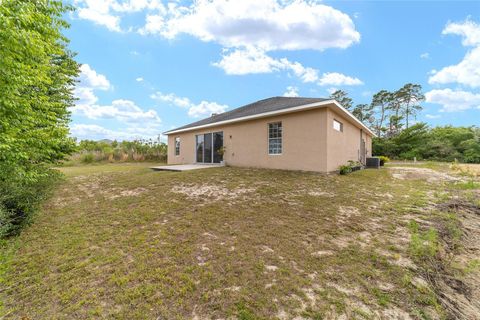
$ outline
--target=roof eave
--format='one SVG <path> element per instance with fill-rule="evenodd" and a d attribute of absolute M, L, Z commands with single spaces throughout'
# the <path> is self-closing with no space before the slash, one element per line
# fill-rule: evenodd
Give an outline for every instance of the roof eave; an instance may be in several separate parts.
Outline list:
<path fill-rule="evenodd" d="M 197 126 L 181 129 L 175 129 L 164 132 L 163 135 L 168 135 L 196 130 L 206 128 L 227 124 L 245 121 L 277 115 L 282 114 L 322 107 L 333 104 L 335 105 L 355 122 L 368 131 L 371 135 L 376 137 L 376 134 L 372 131 L 335 100 L 331 99 L 332 100 L 327 100 L 293 107 L 284 109 L 267 112 L 238 118 L 227 120 Z"/>

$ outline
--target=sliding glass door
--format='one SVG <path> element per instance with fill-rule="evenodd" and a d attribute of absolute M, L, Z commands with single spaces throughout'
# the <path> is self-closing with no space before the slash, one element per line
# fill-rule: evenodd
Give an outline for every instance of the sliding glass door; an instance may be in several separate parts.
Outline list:
<path fill-rule="evenodd" d="M 200 135 L 196 135 L 196 162 L 203 163 L 220 163 L 223 159 L 223 132 L 215 132 L 213 133 L 208 133 Z"/>

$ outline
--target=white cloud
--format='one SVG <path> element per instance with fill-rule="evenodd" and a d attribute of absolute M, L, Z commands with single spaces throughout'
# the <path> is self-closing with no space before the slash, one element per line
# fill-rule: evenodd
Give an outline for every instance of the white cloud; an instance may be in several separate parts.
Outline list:
<path fill-rule="evenodd" d="M 159 0 L 73 0 L 78 7 L 79 17 L 105 26 L 113 31 L 122 31 L 120 27 L 120 19 L 127 13 L 146 11 L 145 25 L 140 28 L 131 26 L 126 30 L 134 29 L 143 35 L 156 34 L 168 39 L 173 39 L 183 34 L 189 35 L 206 42 L 214 42 L 220 44 L 227 50 L 220 61 L 212 63 L 230 75 L 238 75 L 268 73 L 283 71 L 291 72 L 302 81 L 314 83 L 319 80 L 318 70 L 304 66 L 298 62 L 292 62 L 285 58 L 279 59 L 273 58 L 266 54 L 270 50 L 298 50 L 311 49 L 320 51 L 330 48 L 346 48 L 360 41 L 360 34 L 356 30 L 352 19 L 345 13 L 316 1 L 304 0 L 287 1 L 281 0 L 199 0 L 187 5 L 182 5 L 180 1 L 172 1 L 165 5 Z"/>
<path fill-rule="evenodd" d="M 112 101 L 111 105 L 85 104 L 77 104 L 72 110 L 73 113 L 83 115 L 91 119 L 115 119 L 127 123 L 140 123 L 151 122 L 160 123 L 161 120 L 155 110 L 151 110 L 145 111 L 139 107 L 132 101 L 119 99 Z"/>
<path fill-rule="evenodd" d="M 428 114 L 424 115 L 427 117 L 425 118 L 432 119 L 436 119 L 441 118 L 441 115 L 437 114 L 437 115 Z"/>
<path fill-rule="evenodd" d="M 110 2 L 112 10 L 118 12 L 125 12 L 129 13 L 142 11 L 145 10 L 158 10 L 164 13 L 166 9 L 161 0 L 129 0 L 121 2 L 117 1 L 108 1 L 106 2 Z M 95 0 L 100 1 L 102 0 Z"/>
<path fill-rule="evenodd" d="M 94 89 L 107 90 L 111 89 L 112 87 L 108 79 L 103 75 L 98 73 L 94 70 L 87 64 L 83 64 L 80 68 L 80 73 L 79 77 L 80 85 L 84 87 L 90 87 Z"/>
<path fill-rule="evenodd" d="M 439 84 L 456 83 L 474 88 L 480 87 L 480 25 L 467 19 L 464 23 L 449 23 L 444 29 L 442 33 L 445 34 L 453 34 L 463 36 L 462 44 L 465 46 L 474 46 L 474 48 L 468 51 L 461 62 L 455 65 L 445 67 L 438 71 L 432 70 L 431 75 L 428 81 L 431 84 Z"/>
<path fill-rule="evenodd" d="M 214 112 L 216 114 L 225 112 L 228 107 L 227 105 L 222 105 L 215 102 L 202 101 L 198 104 L 191 102 L 189 98 L 183 97 L 179 97 L 172 93 L 166 94 L 159 92 L 154 93 L 150 97 L 155 100 L 169 103 L 174 105 L 180 107 L 188 109 L 188 115 L 195 118 L 211 116 Z"/>
<path fill-rule="evenodd" d="M 161 93 L 163 92 L 156 92 L 150 96 L 152 99 L 161 101 L 169 103 L 179 107 L 186 108 L 192 107 L 193 103 L 188 98 L 184 97 L 179 97 L 172 93 L 166 94 Z"/>
<path fill-rule="evenodd" d="M 460 35 L 463 39 L 462 44 L 465 46 L 476 46 L 480 45 L 480 25 L 468 19 L 461 23 L 451 23 L 453 22 L 448 23 L 442 32 L 443 35 L 451 34 Z"/>
<path fill-rule="evenodd" d="M 456 112 L 470 109 L 476 107 L 480 107 L 480 94 L 476 94 L 471 92 L 459 90 L 454 90 L 447 88 L 448 89 L 432 90 L 425 94 L 426 102 L 440 104 L 442 105 L 442 109 L 439 111 L 446 112 Z"/>
<path fill-rule="evenodd" d="M 74 3 L 77 9 L 79 19 L 88 20 L 105 27 L 111 31 L 120 32 L 124 31 L 120 25 L 123 15 L 143 11 L 145 10 L 150 11 L 154 10 L 166 14 L 166 9 L 160 0 L 130 0 L 126 1 L 108 0 L 73 0 Z M 131 27 L 126 30 L 133 29 Z"/>
<path fill-rule="evenodd" d="M 431 84 L 439 84 L 456 83 L 468 86 L 475 88 L 480 87 L 480 46 L 468 52 L 464 58 L 459 64 L 445 67 L 431 76 L 428 81 Z"/>
<path fill-rule="evenodd" d="M 304 82 L 306 83 L 315 82 L 318 80 L 318 70 L 315 69 L 310 67 L 305 67 L 301 64 L 298 62 L 291 62 L 289 61 L 285 58 L 281 59 L 281 60 L 284 65 L 286 69 L 289 69 L 298 77 Z"/>
<path fill-rule="evenodd" d="M 267 55 L 264 50 L 261 50 L 254 47 L 249 47 L 244 49 L 238 49 L 231 51 L 225 50 L 225 52 L 222 56 L 222 59 L 218 62 L 213 63 L 213 65 L 222 69 L 229 75 L 244 75 L 249 74 L 270 73 L 285 68 L 282 62 Z"/>
<path fill-rule="evenodd" d="M 103 139 L 109 139 L 113 140 L 117 139 L 121 139 L 125 137 L 125 132 L 121 131 L 114 131 L 95 124 L 72 124 L 70 127 L 70 134 L 75 137 L 79 139 L 92 139 L 96 140 Z"/>
<path fill-rule="evenodd" d="M 139 29 L 133 25 L 124 29 L 135 29 L 142 34 L 157 34 L 168 39 L 172 39 L 182 34 L 187 34 L 206 42 L 215 42 L 227 47 L 236 47 L 253 46 L 267 50 L 298 50 L 305 49 L 324 50 L 328 48 L 346 48 L 360 41 L 360 34 L 356 30 L 352 19 L 346 14 L 329 6 L 314 1 L 304 0 L 287 1 L 279 0 L 239 0 L 235 1 L 219 0 L 201 0 L 195 1 L 189 5 L 180 5 L 178 1 L 172 1 L 165 5 L 159 0 L 130 0 L 126 1 L 112 0 L 74 0 L 79 18 L 88 20 L 106 27 L 111 31 L 122 32 L 121 21 L 125 14 L 146 11 L 145 25 Z"/>
<path fill-rule="evenodd" d="M 102 139 L 119 140 L 129 140 L 147 138 L 154 138 L 158 137 L 159 133 L 159 129 L 150 127 L 129 127 L 125 129 L 119 130 L 114 130 L 108 129 L 102 126 L 94 124 L 72 124 L 70 127 L 70 134 L 75 137 L 81 140 L 84 139 L 98 140 Z"/>
<path fill-rule="evenodd" d="M 113 2 L 108 0 L 75 0 L 74 3 L 77 7 L 78 17 L 82 19 L 89 20 L 95 23 L 106 27 L 111 31 L 121 32 L 120 23 L 120 17 L 112 14 L 110 9 Z"/>
<path fill-rule="evenodd" d="M 227 47 L 238 47 L 253 46 L 267 50 L 297 50 L 306 49 L 323 50 L 329 48 L 346 48 L 360 40 L 360 35 L 355 29 L 353 22 L 349 16 L 331 7 L 311 1 L 300 0 L 292 1 L 264 0 L 260 1 L 256 0 L 228 1 L 224 0 L 199 0 L 188 6 L 179 6 L 175 4 L 170 4 L 168 10 L 148 17 L 146 24 L 139 32 L 144 33 L 156 33 L 168 39 L 172 39 L 183 33 L 188 34 L 206 42 L 215 42 Z"/>
<path fill-rule="evenodd" d="M 344 74 L 339 73 L 335 72 L 330 72 L 332 73 L 324 73 L 320 79 L 319 81 L 319 85 L 324 86 L 328 85 L 337 86 L 347 86 L 362 85 L 363 83 L 360 79 L 344 75 Z"/>
<path fill-rule="evenodd" d="M 288 86 L 286 90 L 283 95 L 285 97 L 298 97 L 299 95 L 299 88 L 297 87 L 292 86 Z"/>
<path fill-rule="evenodd" d="M 146 16 L 146 21 L 145 26 L 139 29 L 138 32 L 143 35 L 160 33 L 165 23 L 164 18 L 162 15 L 154 14 L 150 14 Z"/>
<path fill-rule="evenodd" d="M 133 137 L 144 136 L 154 136 L 160 131 L 159 127 L 161 122 L 160 118 L 155 110 L 149 110 L 145 111 L 130 100 L 120 99 L 114 100 L 110 105 L 102 105 L 98 104 L 98 98 L 95 94 L 95 90 L 109 90 L 112 86 L 106 76 L 99 74 L 87 64 L 81 66 L 81 72 L 79 76 L 79 82 L 75 88 L 74 92 L 77 99 L 75 106 L 71 108 L 72 113 L 96 120 L 101 119 L 114 119 L 126 125 L 123 133 L 109 130 L 95 124 L 86 125 L 72 124 L 71 131 L 74 136 L 81 138 L 90 138 L 102 136 L 106 138 L 129 139 Z"/>
<path fill-rule="evenodd" d="M 144 81 L 143 77 L 137 77 L 136 80 L 138 82 L 143 82 Z"/>
<path fill-rule="evenodd" d="M 430 58 L 430 54 L 427 52 L 423 53 L 420 55 L 421 60 L 422 59 L 428 59 Z"/>
<path fill-rule="evenodd" d="M 226 74 L 233 75 L 240 75 L 277 72 L 282 71 L 292 72 L 297 77 L 304 83 L 312 83 L 316 82 L 320 85 L 334 85 L 338 86 L 353 85 L 360 85 L 364 83 L 357 78 L 351 77 L 337 72 L 325 73 L 319 78 L 319 71 L 313 68 L 305 67 L 300 62 L 292 62 L 285 58 L 275 59 L 267 55 L 265 51 L 254 47 L 250 47 L 242 49 L 236 49 L 232 51 L 226 50 L 220 61 L 212 64 L 224 70 Z"/>
<path fill-rule="evenodd" d="M 79 100 L 76 101 L 76 105 L 90 105 L 94 104 L 98 101 L 98 97 L 94 94 L 93 89 L 89 87 L 82 87 L 78 86 L 74 89 L 74 93 L 75 97 Z"/>
<path fill-rule="evenodd" d="M 196 118 L 208 116 L 215 114 L 223 113 L 229 107 L 225 105 L 221 105 L 215 102 L 201 101 L 199 104 L 193 105 L 189 108 L 188 113 L 189 116 Z"/>
<path fill-rule="evenodd" d="M 224 70 L 226 74 L 233 75 L 241 75 L 277 72 L 283 70 L 292 72 L 304 82 L 314 82 L 318 80 L 318 71 L 312 68 L 305 67 L 298 62 L 292 62 L 285 58 L 279 59 L 275 59 L 267 55 L 265 51 L 254 47 L 249 47 L 241 49 L 236 49 L 232 51 L 226 50 L 219 62 L 212 63 L 213 65 Z"/>

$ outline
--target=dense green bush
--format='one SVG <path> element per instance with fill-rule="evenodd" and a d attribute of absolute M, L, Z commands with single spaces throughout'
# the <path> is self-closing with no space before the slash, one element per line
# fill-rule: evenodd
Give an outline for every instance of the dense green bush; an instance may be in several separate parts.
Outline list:
<path fill-rule="evenodd" d="M 354 171 L 359 170 L 362 168 L 362 164 L 360 162 L 356 161 L 349 160 L 347 164 L 348 165 L 341 165 L 339 168 L 339 172 L 341 175 L 345 175 Z"/>
<path fill-rule="evenodd" d="M 11 235 L 17 234 L 23 226 L 29 223 L 34 213 L 42 201 L 46 199 L 56 182 L 61 178 L 61 174 L 55 170 L 44 168 L 37 170 L 40 175 L 38 179 L 32 180 L 17 180 L 3 181 L 0 185 L 0 238 Z"/>
<path fill-rule="evenodd" d="M 348 165 L 341 165 L 339 168 L 339 172 L 341 175 L 345 175 L 352 172 L 352 167 Z"/>
<path fill-rule="evenodd" d="M 94 155 L 91 153 L 84 153 L 86 154 L 82 154 L 80 160 L 81 158 L 81 162 L 87 164 L 93 163 L 95 159 Z"/>
<path fill-rule="evenodd" d="M 69 108 L 74 104 L 73 90 L 80 66 L 73 60 L 74 54 L 68 50 L 68 40 L 62 33 L 63 29 L 69 27 L 63 16 L 71 9 L 59 0 L 1 0 L 0 5 L 0 237 L 15 234 L 29 221 L 34 211 L 45 197 L 58 176 L 56 172 L 48 169 L 73 151 L 75 141 L 69 137 L 68 124 L 70 120 Z"/>
<path fill-rule="evenodd" d="M 469 163 L 480 163 L 480 128 L 474 127 L 455 127 L 449 126 L 430 128 L 424 123 L 419 123 L 415 125 L 403 130 L 398 134 L 390 137 L 374 138 L 373 143 L 373 154 L 378 155 L 385 155 L 391 158 L 400 159 L 412 159 L 415 157 L 419 160 L 454 161 L 456 159 L 459 161 Z"/>
<path fill-rule="evenodd" d="M 380 161 L 380 166 L 383 166 L 390 161 L 390 158 L 386 156 L 378 156 L 378 157 Z"/>

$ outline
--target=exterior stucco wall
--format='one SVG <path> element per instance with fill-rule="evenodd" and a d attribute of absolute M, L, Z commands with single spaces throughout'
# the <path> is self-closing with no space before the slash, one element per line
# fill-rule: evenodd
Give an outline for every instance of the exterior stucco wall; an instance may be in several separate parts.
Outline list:
<path fill-rule="evenodd" d="M 327 131 L 327 171 L 331 172 L 337 170 L 340 165 L 348 164 L 346 163 L 350 160 L 355 161 L 360 161 L 360 152 L 361 138 L 365 139 L 365 147 L 366 157 L 371 157 L 372 141 L 370 134 L 354 125 L 344 117 L 335 112 L 330 109 L 327 109 L 328 120 Z M 343 124 L 343 133 L 333 129 L 333 122 L 335 119 Z"/>
<path fill-rule="evenodd" d="M 225 151 L 224 159 L 228 165 L 235 166 L 327 172 L 338 170 L 339 165 L 346 164 L 348 160 L 359 160 L 361 129 L 327 107 L 298 112 L 285 114 L 263 118 L 174 134 L 168 135 L 168 164 L 188 164 L 195 163 L 195 136 L 204 133 L 223 131 Z M 268 155 L 268 123 L 277 122 L 282 121 L 283 138 L 281 155 Z M 363 136 L 366 142 L 367 156 L 371 156 L 371 136 L 363 130 Z M 339 132 L 333 129 L 333 118 L 343 123 L 343 132 Z M 180 156 L 175 156 L 175 137 L 180 137 Z"/>
<path fill-rule="evenodd" d="M 226 125 L 169 135 L 168 140 L 168 164 L 186 164 L 195 162 L 195 135 L 212 132 L 223 131 L 225 151 L 224 159 L 228 165 L 246 167 L 253 167 L 313 171 L 326 171 L 327 167 L 326 158 L 326 130 L 327 108 L 322 108 L 306 111 L 286 114 Z M 282 121 L 283 138 L 282 143 L 282 155 L 268 155 L 268 123 Z M 175 137 L 180 137 L 180 155 L 175 157 Z"/>

